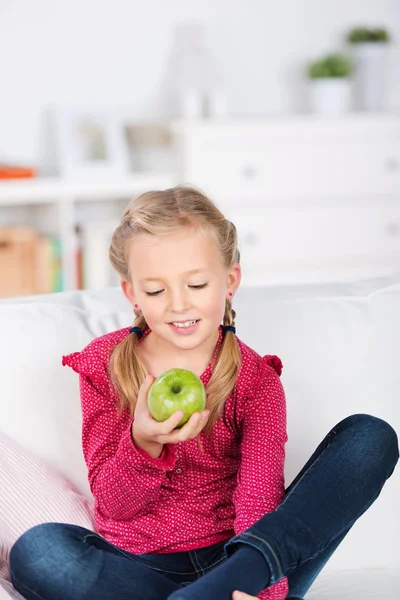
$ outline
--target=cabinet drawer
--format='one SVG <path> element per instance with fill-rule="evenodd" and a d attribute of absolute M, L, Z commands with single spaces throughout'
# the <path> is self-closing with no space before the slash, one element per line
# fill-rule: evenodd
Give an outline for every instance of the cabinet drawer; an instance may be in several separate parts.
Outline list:
<path fill-rule="evenodd" d="M 270 141 L 260 137 L 250 138 L 233 137 L 228 141 L 220 136 L 203 140 L 193 140 L 190 146 L 185 179 L 200 187 L 210 194 L 214 194 L 217 201 L 229 198 L 294 198 L 319 200 L 335 196 L 352 197 L 400 192 L 400 142 L 392 141 L 351 140 L 347 143 L 330 139 L 325 142 L 308 140 Z"/>
<path fill-rule="evenodd" d="M 250 207 L 244 215 L 241 210 L 227 207 L 223 209 L 227 217 L 234 222 L 237 227 L 242 268 L 250 273 L 256 273 L 257 269 L 287 265 L 291 268 L 297 266 L 312 265 L 319 266 L 351 263 L 355 266 L 388 260 L 398 262 L 400 271 L 400 205 L 382 202 L 380 206 L 347 205 L 343 207 L 323 206 L 315 207 L 305 206 L 297 209 L 266 207 L 261 212 L 259 208 Z"/>

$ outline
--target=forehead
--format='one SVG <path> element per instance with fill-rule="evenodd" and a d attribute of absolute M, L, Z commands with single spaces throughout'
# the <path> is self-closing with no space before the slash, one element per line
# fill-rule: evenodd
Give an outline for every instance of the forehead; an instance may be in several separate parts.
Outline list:
<path fill-rule="evenodd" d="M 153 278 L 157 279 L 182 275 L 196 269 L 213 270 L 222 269 L 222 261 L 214 241 L 207 237 L 200 235 L 192 230 L 166 236 L 158 236 L 142 233 L 132 240 L 130 244 L 128 257 L 131 275 L 136 279 Z"/>

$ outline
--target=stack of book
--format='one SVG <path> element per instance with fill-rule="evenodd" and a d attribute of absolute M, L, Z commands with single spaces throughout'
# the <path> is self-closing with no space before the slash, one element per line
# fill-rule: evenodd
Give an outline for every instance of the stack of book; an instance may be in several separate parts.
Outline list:
<path fill-rule="evenodd" d="M 12 228 L 0 228 L 0 297 L 13 297 L 25 295 L 38 294 L 57 292 L 62 290 L 61 253 L 61 246 L 59 238 L 40 234 L 32 228 L 24 227 L 16 227 Z"/>
<path fill-rule="evenodd" d="M 109 248 L 113 231 L 118 224 L 118 221 L 110 220 L 99 222 L 88 222 L 76 228 L 76 232 L 78 237 L 77 245 L 78 249 L 77 256 L 77 270 L 78 276 L 77 289 L 102 289 L 111 286 L 118 285 L 119 279 L 112 267 L 109 258 Z"/>

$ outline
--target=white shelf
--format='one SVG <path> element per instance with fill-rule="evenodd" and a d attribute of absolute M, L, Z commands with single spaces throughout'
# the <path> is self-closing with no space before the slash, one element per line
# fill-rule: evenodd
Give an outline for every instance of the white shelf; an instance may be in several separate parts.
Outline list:
<path fill-rule="evenodd" d="M 174 185 L 172 175 L 146 174 L 141 173 L 123 178 L 102 180 L 98 178 L 88 179 L 77 179 L 73 180 L 58 178 L 41 178 L 22 180 L 8 180 L 0 182 L 0 206 L 12 206 L 56 203 L 65 200 L 91 200 L 95 201 L 110 198 L 126 197 L 153 189 L 165 189 Z"/>

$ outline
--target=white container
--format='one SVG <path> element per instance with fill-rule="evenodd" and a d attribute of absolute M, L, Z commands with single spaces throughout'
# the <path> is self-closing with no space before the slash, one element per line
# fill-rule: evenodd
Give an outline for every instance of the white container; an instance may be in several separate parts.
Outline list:
<path fill-rule="evenodd" d="M 366 42 L 362 43 L 354 43 L 352 48 L 354 63 L 355 74 L 354 79 L 354 87 L 355 107 L 360 110 L 374 111 L 382 109 L 384 105 L 387 61 L 388 49 L 388 43 L 378 42 Z"/>
<path fill-rule="evenodd" d="M 213 88 L 207 95 L 207 104 L 206 115 L 211 118 L 223 118 L 227 117 L 227 107 L 226 96 L 224 92 L 219 88 Z"/>
<path fill-rule="evenodd" d="M 196 89 L 195 87 L 188 87 L 179 91 L 179 102 L 180 116 L 185 119 L 200 119 L 204 116 L 203 112 L 204 104 L 204 96 L 200 89 Z"/>
<path fill-rule="evenodd" d="M 342 114 L 349 111 L 351 107 L 351 84 L 349 78 L 322 78 L 310 80 L 309 88 L 310 96 L 310 106 L 313 113 L 320 114 Z"/>

